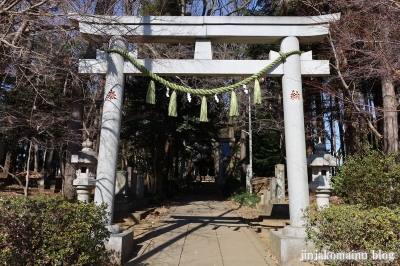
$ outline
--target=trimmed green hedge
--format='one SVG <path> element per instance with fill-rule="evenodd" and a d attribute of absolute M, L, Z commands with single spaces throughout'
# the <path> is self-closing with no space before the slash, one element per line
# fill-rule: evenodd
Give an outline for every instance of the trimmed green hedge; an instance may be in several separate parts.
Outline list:
<path fill-rule="evenodd" d="M 325 250 L 336 253 L 343 252 L 345 253 L 358 252 L 368 253 L 368 260 L 362 260 L 325 261 L 324 265 L 400 265 L 400 207 L 394 208 L 380 207 L 367 210 L 362 205 L 351 205 L 349 206 L 332 206 L 319 211 L 316 206 L 312 211 L 308 210 L 305 216 L 306 223 L 307 241 L 312 241 L 316 246 L 317 250 Z M 373 252 L 377 253 L 380 251 L 386 253 L 386 255 L 393 255 L 394 259 L 389 261 L 372 259 Z"/>
<path fill-rule="evenodd" d="M 106 214 L 105 206 L 97 206 L 93 204 L 71 203 L 60 197 L 37 196 L 33 198 L 21 197 L 0 197 L 0 261 L 2 265 L 100 265 L 104 265 L 108 259 L 109 254 L 106 250 L 104 240 L 109 238 L 110 234 L 104 225 Z"/>

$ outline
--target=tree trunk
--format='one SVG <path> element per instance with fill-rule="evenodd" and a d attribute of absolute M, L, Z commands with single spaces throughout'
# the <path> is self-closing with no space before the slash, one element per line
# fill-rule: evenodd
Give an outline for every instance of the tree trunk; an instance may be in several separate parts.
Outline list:
<path fill-rule="evenodd" d="M 133 15 L 133 3 L 136 1 L 134 0 L 125 0 L 124 3 L 125 15 L 129 16 L 132 15 Z"/>
<path fill-rule="evenodd" d="M 207 0 L 204 0 L 202 1 L 203 3 L 202 16 L 205 16 L 207 12 L 207 4 L 208 4 Z"/>
<path fill-rule="evenodd" d="M 101 0 L 97 1 L 94 14 L 99 15 L 110 15 L 114 14 L 114 7 L 116 3 L 116 1 L 104 0 Z"/>
<path fill-rule="evenodd" d="M 304 109 L 305 121 L 306 137 L 305 135 L 306 141 L 306 153 L 307 159 L 313 152 L 314 143 L 313 142 L 315 138 L 315 129 L 316 125 L 314 113 L 312 106 L 314 106 L 313 101 L 313 94 L 309 93 L 308 93 L 303 96 L 304 103 Z"/>
<path fill-rule="evenodd" d="M 4 144 L 0 139 L 0 162 L 3 158 L 4 154 Z"/>
<path fill-rule="evenodd" d="M 11 159 L 12 154 L 9 151 L 8 153 L 7 151 L 4 165 L 3 174 L 3 178 L 8 178 L 12 160 Z"/>
<path fill-rule="evenodd" d="M 99 151 L 100 141 L 100 127 L 101 115 L 97 115 L 94 122 L 94 131 L 96 132 L 98 131 L 99 133 L 93 135 L 93 149 L 97 154 Z M 102 113 L 103 111 L 102 106 L 98 109 L 100 109 L 99 113 Z"/>
<path fill-rule="evenodd" d="M 330 101 L 329 102 L 330 104 L 329 109 L 330 114 L 329 118 L 330 122 L 330 135 L 331 141 L 330 139 L 331 148 L 330 146 L 331 151 L 331 155 L 336 156 L 336 137 L 335 122 L 333 118 L 334 102 L 333 96 L 331 94 L 329 97 Z"/>
<path fill-rule="evenodd" d="M 314 95 L 315 105 L 315 119 L 316 123 L 315 127 L 316 133 L 316 140 L 318 141 L 319 136 L 324 144 L 327 141 L 325 140 L 326 136 L 324 124 L 322 106 L 322 96 L 321 92 L 317 91 Z"/>
<path fill-rule="evenodd" d="M 167 138 L 166 134 L 162 133 L 158 135 L 156 143 L 156 147 L 154 151 L 153 159 L 153 163 L 154 169 L 153 168 L 155 179 L 155 184 L 154 193 L 160 195 L 163 193 L 163 187 L 164 165 L 165 157 L 167 150 L 168 152 L 168 146 Z"/>
<path fill-rule="evenodd" d="M 81 150 L 82 135 L 83 107 L 83 102 L 80 88 L 74 88 L 72 95 L 73 95 L 74 99 L 71 106 L 71 111 L 69 127 L 71 134 L 69 139 L 69 143 L 67 148 L 65 162 L 66 160 L 65 169 L 65 173 L 63 181 L 63 196 L 68 199 L 72 199 L 75 195 L 75 189 L 72 184 L 74 179 L 76 178 L 76 171 L 75 167 L 71 163 L 71 155 L 76 154 Z"/>
<path fill-rule="evenodd" d="M 393 66 L 389 62 L 390 58 L 394 54 L 393 47 L 394 46 L 391 42 L 390 36 L 392 31 L 389 25 L 383 23 L 380 25 L 381 29 L 379 33 L 382 42 L 379 43 L 379 49 L 384 53 L 380 56 L 383 69 L 383 76 L 381 77 L 382 95 L 383 106 L 384 114 L 384 123 L 383 146 L 383 151 L 387 154 L 391 152 L 398 152 L 398 131 L 397 108 L 398 104 L 396 94 L 394 87 L 394 79 L 391 74 L 393 70 Z"/>
<path fill-rule="evenodd" d="M 240 152 L 241 170 L 241 185 L 244 187 L 246 187 L 246 176 L 247 170 L 246 166 L 247 150 L 246 143 L 247 135 L 245 131 L 243 129 L 241 132 L 240 148 Z"/>
<path fill-rule="evenodd" d="M 339 97 L 335 96 L 335 107 L 337 115 L 338 123 L 339 138 L 340 144 L 340 153 L 344 159 L 346 156 L 345 152 L 344 133 L 344 126 L 343 119 L 342 108 L 340 108 L 340 106 L 342 103 L 343 102 L 339 101 Z"/>
<path fill-rule="evenodd" d="M 217 175 L 219 179 L 219 177 L 220 167 L 223 167 L 221 166 L 220 165 L 220 156 L 221 156 L 220 152 L 221 150 L 221 146 L 220 148 L 221 143 L 218 141 L 215 142 L 214 159 L 214 174 L 215 178 Z M 217 177 L 216 180 L 214 181 L 217 181 Z M 191 156 L 190 157 L 191 159 Z M 191 163 L 191 160 L 190 161 Z"/>
<path fill-rule="evenodd" d="M 147 182 L 148 186 L 148 190 L 149 192 L 155 194 L 154 175 L 155 174 L 151 175 L 148 168 L 147 171 L 145 173 L 141 173 L 142 175 L 146 174 Z M 151 161 L 149 159 L 147 164 L 153 166 L 150 168 L 153 168 L 153 172 L 154 172 L 155 166 L 155 161 Z"/>
<path fill-rule="evenodd" d="M 353 155 L 356 151 L 356 143 L 357 129 L 353 126 L 352 122 L 349 122 L 352 120 L 348 120 L 345 124 L 344 138 L 345 146 L 346 151 L 345 152 L 346 156 Z"/>
<path fill-rule="evenodd" d="M 128 162 L 126 154 L 126 141 L 122 141 L 121 158 L 121 165 L 122 169 L 127 169 L 128 166 Z"/>
<path fill-rule="evenodd" d="M 179 151 L 177 147 L 174 152 L 175 155 L 174 158 L 171 158 L 175 161 L 174 168 L 174 173 L 173 178 L 175 178 L 179 177 L 179 171 L 180 173 L 179 168 L 180 170 L 179 163 L 180 162 L 179 158 L 180 160 Z"/>
<path fill-rule="evenodd" d="M 32 169 L 36 172 L 39 172 L 39 147 L 38 143 L 34 143 L 33 146 L 34 144 L 34 169 Z"/>
<path fill-rule="evenodd" d="M 236 150 L 237 143 L 233 142 L 230 142 L 229 144 L 231 151 L 232 155 L 225 171 L 224 176 L 226 178 L 232 178 L 234 173 L 234 170 L 237 158 L 236 156 L 237 154 L 237 148 Z M 230 139 L 234 139 L 234 129 L 233 127 L 229 127 L 228 132 L 228 138 Z M 232 118 L 230 116 L 230 124 L 232 124 L 231 121 Z"/>
<path fill-rule="evenodd" d="M 52 146 L 50 149 L 46 149 L 45 164 L 45 168 L 49 175 L 55 174 L 54 163 L 54 150 Z"/>
<path fill-rule="evenodd" d="M 32 141 L 31 139 L 29 143 L 28 156 L 26 164 L 26 172 L 27 170 L 26 177 L 26 181 L 24 191 L 24 196 L 28 197 L 29 182 L 30 172 L 29 174 L 30 168 L 31 151 L 32 147 Z"/>
<path fill-rule="evenodd" d="M 387 154 L 391 152 L 398 152 L 398 129 L 397 108 L 398 104 L 394 87 L 393 80 L 391 77 L 384 77 L 382 80 L 382 94 L 383 98 L 384 120 L 384 152 Z"/>
<path fill-rule="evenodd" d="M 181 16 L 185 16 L 186 10 L 186 0 L 181 0 Z"/>
<path fill-rule="evenodd" d="M 186 162 L 186 151 L 184 146 L 183 145 L 180 154 L 180 164 L 179 177 L 179 181 L 182 182 L 183 182 L 185 176 Z"/>

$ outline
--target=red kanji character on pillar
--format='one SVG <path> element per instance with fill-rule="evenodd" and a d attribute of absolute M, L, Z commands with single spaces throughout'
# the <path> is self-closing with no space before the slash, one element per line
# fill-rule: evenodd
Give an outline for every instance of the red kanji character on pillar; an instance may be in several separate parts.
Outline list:
<path fill-rule="evenodd" d="M 107 99 L 112 100 L 116 99 L 116 95 L 115 91 L 111 90 L 111 92 L 110 90 L 106 97 Z"/>

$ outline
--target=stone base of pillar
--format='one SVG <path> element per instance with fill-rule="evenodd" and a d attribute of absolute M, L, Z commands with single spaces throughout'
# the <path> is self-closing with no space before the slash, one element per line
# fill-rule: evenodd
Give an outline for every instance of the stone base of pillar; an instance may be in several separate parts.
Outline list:
<path fill-rule="evenodd" d="M 133 252 L 134 244 L 134 240 L 133 242 L 134 235 L 133 231 L 127 230 L 126 230 L 121 233 L 115 234 L 111 234 L 111 235 L 108 241 L 107 240 L 105 244 L 107 251 L 111 251 L 111 255 L 110 259 L 112 263 L 114 263 L 118 265 L 122 265 L 130 259 Z"/>
<path fill-rule="evenodd" d="M 305 237 L 289 236 L 280 231 L 271 231 L 269 235 L 270 252 L 278 262 L 282 266 L 290 266 L 307 265 L 311 265 L 310 262 L 304 261 L 302 255 L 306 252 L 313 252 L 315 249 L 312 243 L 305 244 Z"/>

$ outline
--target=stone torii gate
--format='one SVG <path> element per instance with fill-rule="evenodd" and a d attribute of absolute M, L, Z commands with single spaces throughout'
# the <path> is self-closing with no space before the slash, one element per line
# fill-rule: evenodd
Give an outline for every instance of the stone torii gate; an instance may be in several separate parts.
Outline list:
<path fill-rule="evenodd" d="M 86 16 L 70 15 L 70 18 L 79 24 L 80 33 L 92 38 L 110 40 L 109 49 L 127 50 L 127 42 L 170 43 L 195 43 L 194 60 L 146 59 L 137 59 L 141 64 L 154 73 L 163 76 L 249 76 L 257 72 L 278 57 L 279 53 L 271 51 L 269 60 L 213 60 L 211 43 L 280 43 L 281 52 L 299 50 L 299 44 L 319 42 L 328 34 L 329 22 L 339 20 L 340 14 L 306 17 L 183 17 L 147 16 L 143 17 L 125 16 L 121 17 L 111 16 L 92 17 Z M 288 265 L 291 260 L 298 262 L 300 258 L 301 246 L 291 244 L 284 239 L 300 239 L 302 244 L 305 236 L 302 218 L 303 212 L 309 205 L 309 200 L 303 106 L 302 76 L 321 76 L 329 74 L 329 60 L 312 60 L 312 51 L 301 54 L 294 54 L 286 58 L 264 74 L 264 76 L 282 77 L 284 120 L 287 163 L 288 190 L 289 194 L 290 226 L 285 227 L 282 235 L 273 236 L 279 247 L 276 253 L 286 253 L 284 249 L 298 249 L 298 253 L 293 250 L 292 258 L 282 254 L 274 254 L 281 263 Z M 95 202 L 99 204 L 104 202 L 108 204 L 108 223 L 112 223 L 115 181 L 121 120 L 121 112 L 124 90 L 124 75 L 140 76 L 145 75 L 119 54 L 97 51 L 97 59 L 79 60 L 79 74 L 106 74 L 105 94 L 100 141 L 95 196 Z"/>

